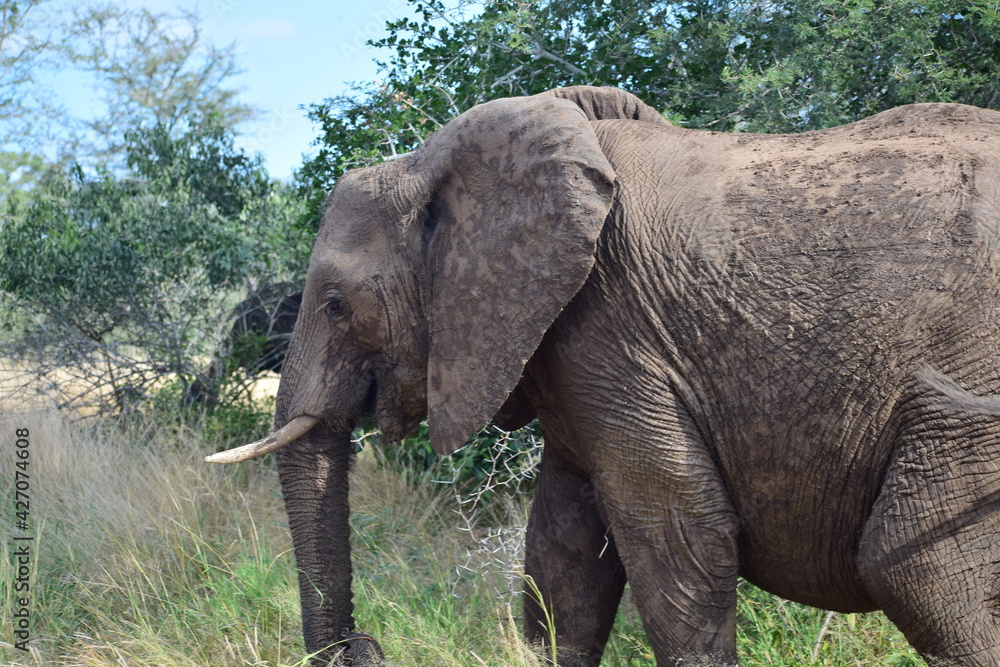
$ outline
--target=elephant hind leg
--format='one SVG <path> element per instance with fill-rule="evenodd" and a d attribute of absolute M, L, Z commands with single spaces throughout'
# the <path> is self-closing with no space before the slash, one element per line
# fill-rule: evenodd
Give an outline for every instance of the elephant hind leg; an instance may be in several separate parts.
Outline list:
<path fill-rule="evenodd" d="M 864 530 L 858 556 L 859 573 L 868 592 L 930 665 L 980 667 L 1000 665 L 1000 539 L 1000 429 L 995 421 L 983 417 L 945 420 L 938 412 L 909 420 L 908 430 L 900 436 L 898 449 Z"/>
<path fill-rule="evenodd" d="M 870 542 L 862 549 L 862 558 L 868 561 L 861 567 L 865 583 L 890 620 L 903 632 L 912 646 L 933 666 L 994 667 L 1000 664 L 1000 628 L 996 611 L 995 582 L 1000 575 L 994 562 L 978 563 L 974 561 L 997 558 L 981 545 L 971 548 L 966 546 L 972 541 L 958 534 L 957 539 L 935 543 L 918 554 L 907 555 L 891 549 L 887 550 Z"/>

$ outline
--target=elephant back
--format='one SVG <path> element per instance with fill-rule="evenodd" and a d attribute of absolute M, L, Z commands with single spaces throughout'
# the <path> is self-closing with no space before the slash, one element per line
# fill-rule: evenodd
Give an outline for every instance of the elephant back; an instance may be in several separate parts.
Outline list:
<path fill-rule="evenodd" d="M 659 125 L 672 126 L 661 114 L 634 95 L 623 90 L 613 87 L 573 86 L 549 90 L 535 97 L 552 96 L 572 101 L 586 114 L 589 120 L 635 120 Z"/>

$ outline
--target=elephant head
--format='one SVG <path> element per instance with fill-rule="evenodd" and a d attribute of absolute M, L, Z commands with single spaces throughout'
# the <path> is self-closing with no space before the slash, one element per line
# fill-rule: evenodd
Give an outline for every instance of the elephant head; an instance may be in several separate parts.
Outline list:
<path fill-rule="evenodd" d="M 282 448 L 278 460 L 301 578 L 307 649 L 317 652 L 352 632 L 346 481 L 351 432 L 362 415 L 373 414 L 387 441 L 398 440 L 427 416 L 434 450 L 447 455 L 460 447 L 500 409 L 517 386 L 524 367 L 551 324 L 584 283 L 594 264 L 596 245 L 613 198 L 615 175 L 599 144 L 591 120 L 625 118 L 665 124 L 660 115 L 632 96 L 617 89 L 577 87 L 532 96 L 497 100 L 466 111 L 434 135 L 416 152 L 397 160 L 346 174 L 330 193 L 311 258 L 301 309 L 285 362 L 278 397 L 275 434 L 262 441 L 208 458 L 216 463 L 243 460 Z"/>

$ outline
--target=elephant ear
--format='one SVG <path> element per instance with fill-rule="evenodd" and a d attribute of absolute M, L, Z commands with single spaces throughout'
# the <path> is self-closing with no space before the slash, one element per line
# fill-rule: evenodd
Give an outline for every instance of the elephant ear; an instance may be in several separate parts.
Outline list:
<path fill-rule="evenodd" d="M 597 240 L 612 203 L 615 175 L 600 146 L 586 114 L 574 103 L 551 95 L 496 100 L 468 110 L 439 131 L 413 156 L 416 169 L 432 179 L 427 221 L 429 239 L 427 247 L 431 289 L 429 301 L 428 415 L 431 441 L 437 453 L 450 454 L 460 447 L 498 411 L 517 384 L 523 369 L 550 325 L 582 286 L 593 267 Z"/>

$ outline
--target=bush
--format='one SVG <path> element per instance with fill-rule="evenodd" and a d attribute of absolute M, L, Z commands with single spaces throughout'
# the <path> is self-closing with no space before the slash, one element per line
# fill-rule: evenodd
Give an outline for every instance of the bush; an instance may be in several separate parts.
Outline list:
<path fill-rule="evenodd" d="M 7 330 L 12 338 L 2 352 L 29 358 L 43 377 L 68 366 L 87 393 L 74 398 L 105 411 L 124 411 L 149 398 L 165 377 L 179 377 L 189 385 L 204 364 L 200 359 L 216 347 L 235 297 L 249 282 L 304 273 L 309 240 L 292 226 L 298 204 L 281 185 L 271 181 L 258 160 L 233 147 L 234 135 L 211 117 L 176 134 L 163 127 L 139 128 L 128 134 L 128 173 L 101 170 L 88 174 L 79 166 L 51 173 L 25 197 L 8 200 L 0 236 L 0 292 L 4 293 Z"/>

